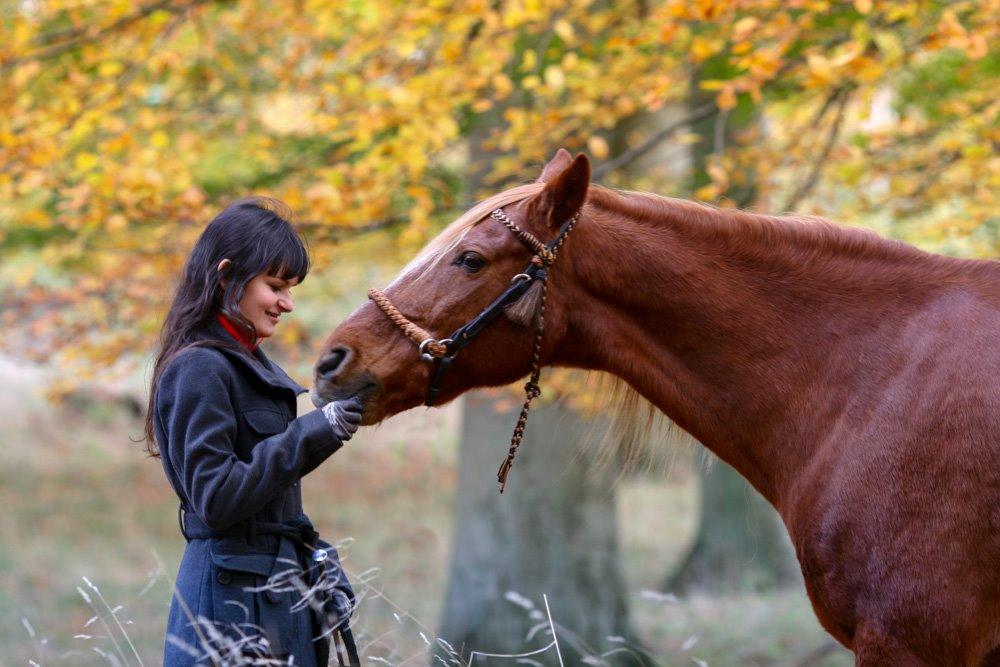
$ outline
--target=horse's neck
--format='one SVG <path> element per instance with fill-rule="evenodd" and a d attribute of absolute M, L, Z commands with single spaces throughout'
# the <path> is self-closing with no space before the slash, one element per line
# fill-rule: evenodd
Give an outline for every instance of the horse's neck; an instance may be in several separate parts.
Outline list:
<path fill-rule="evenodd" d="M 808 464 L 815 443 L 833 427 L 854 386 L 861 347 L 899 304 L 912 296 L 900 293 L 898 271 L 907 252 L 890 242 L 824 227 L 819 234 L 802 233 L 807 222 L 782 222 L 695 207 L 687 202 L 640 200 L 614 210 L 599 204 L 588 207 L 590 220 L 583 220 L 568 243 L 569 277 L 559 282 L 574 305 L 567 322 L 571 331 L 553 362 L 608 371 L 621 377 L 677 423 L 737 469 L 776 505 L 799 469 Z"/>

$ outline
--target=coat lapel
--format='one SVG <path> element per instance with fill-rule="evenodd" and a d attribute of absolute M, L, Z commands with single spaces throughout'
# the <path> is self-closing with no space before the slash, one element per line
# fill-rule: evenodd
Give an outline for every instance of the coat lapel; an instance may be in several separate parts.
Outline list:
<path fill-rule="evenodd" d="M 296 395 L 308 391 L 292 379 L 276 364 L 272 363 L 259 345 L 251 354 L 240 347 L 238 342 L 217 322 L 213 320 L 200 332 L 199 337 L 204 340 L 211 340 L 231 344 L 226 346 L 217 348 L 223 353 L 235 364 L 240 365 L 267 385 L 280 389 L 290 390 Z"/>

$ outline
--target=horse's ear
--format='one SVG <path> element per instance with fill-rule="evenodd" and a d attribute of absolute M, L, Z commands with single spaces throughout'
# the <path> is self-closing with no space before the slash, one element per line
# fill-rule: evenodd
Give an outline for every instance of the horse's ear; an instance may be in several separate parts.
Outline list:
<path fill-rule="evenodd" d="M 542 218 L 550 228 L 557 228 L 578 212 L 585 201 L 590 182 L 590 161 L 582 152 L 567 166 L 547 181 L 544 189 L 529 203 L 529 213 L 533 219 Z M 558 153 L 553 162 L 561 158 Z"/>
<path fill-rule="evenodd" d="M 571 164 L 573 159 L 571 155 L 567 150 L 560 148 L 552 159 L 544 167 L 538 181 L 546 183 L 550 181 L 557 175 L 564 171 Z"/>

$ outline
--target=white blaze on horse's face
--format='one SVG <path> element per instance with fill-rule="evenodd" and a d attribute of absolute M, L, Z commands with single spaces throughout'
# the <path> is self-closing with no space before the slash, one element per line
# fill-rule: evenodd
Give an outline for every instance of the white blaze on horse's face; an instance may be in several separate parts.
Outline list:
<path fill-rule="evenodd" d="M 458 219 L 381 293 L 400 316 L 396 323 L 371 300 L 362 305 L 331 334 L 317 363 L 313 399 L 317 404 L 358 394 L 365 401 L 364 423 L 371 424 L 401 411 L 422 404 L 427 397 L 432 367 L 421 358 L 414 332 L 403 333 L 406 321 L 436 340 L 446 339 L 451 333 L 474 318 L 510 285 L 512 277 L 522 272 L 533 254 L 507 227 L 488 216 L 494 208 L 502 208 L 517 225 L 546 241 L 553 235 L 548 226 L 553 214 L 546 207 L 558 200 L 547 183 L 541 182 L 509 190 L 485 201 Z M 502 385 L 516 380 L 529 372 L 533 339 L 532 316 L 509 312 L 495 320 L 456 357 L 442 377 L 440 394 L 432 404 L 446 403 L 472 387 Z M 579 210 L 589 177 L 589 165 L 583 157 L 582 168 L 585 178 L 582 194 L 574 200 Z M 565 163 L 573 162 L 566 153 Z"/>

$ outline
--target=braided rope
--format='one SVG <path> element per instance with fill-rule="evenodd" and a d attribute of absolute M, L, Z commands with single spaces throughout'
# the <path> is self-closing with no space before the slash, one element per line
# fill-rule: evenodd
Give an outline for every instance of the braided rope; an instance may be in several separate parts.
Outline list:
<path fill-rule="evenodd" d="M 447 352 L 446 346 L 437 341 L 426 331 L 406 318 L 389 300 L 386 296 L 377 289 L 373 288 L 368 291 L 368 296 L 383 312 L 387 317 L 403 331 L 405 335 L 419 346 L 429 339 L 426 348 L 432 356 L 439 358 L 444 357 Z"/>
<path fill-rule="evenodd" d="M 507 456 L 499 468 L 497 476 L 501 494 L 504 491 L 508 475 L 523 437 L 532 401 L 542 393 L 538 383 L 540 379 L 540 361 L 541 349 L 544 331 L 544 320 L 547 292 L 547 281 L 543 281 L 541 289 L 539 312 L 538 327 L 535 332 L 532 357 L 532 369 L 529 380 L 524 386 L 525 392 L 525 399 L 513 432 Z"/>
<path fill-rule="evenodd" d="M 491 217 L 505 226 L 520 240 L 535 253 L 535 257 L 539 259 L 545 266 L 551 265 L 555 260 L 555 253 L 548 248 L 545 244 L 532 234 L 518 227 L 502 210 L 498 208 L 491 213 Z"/>

